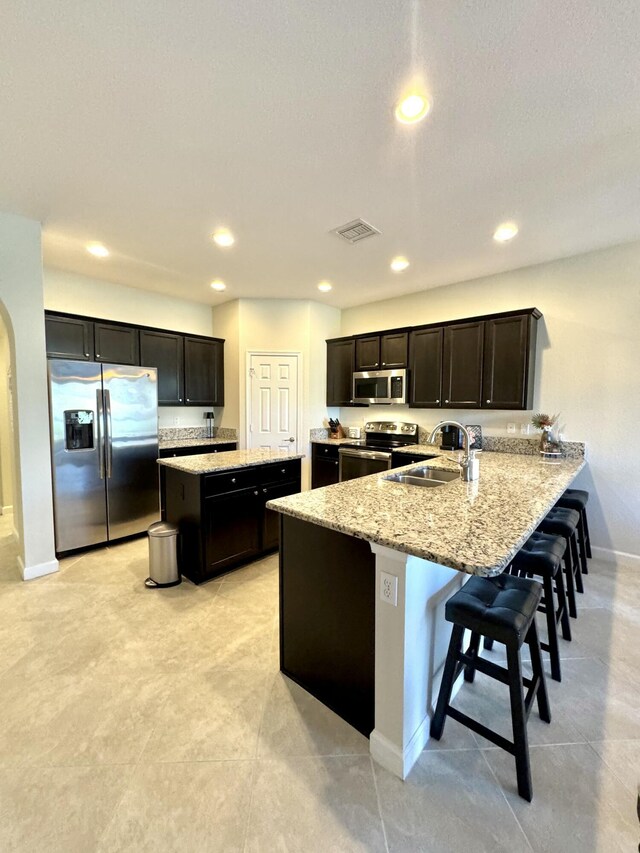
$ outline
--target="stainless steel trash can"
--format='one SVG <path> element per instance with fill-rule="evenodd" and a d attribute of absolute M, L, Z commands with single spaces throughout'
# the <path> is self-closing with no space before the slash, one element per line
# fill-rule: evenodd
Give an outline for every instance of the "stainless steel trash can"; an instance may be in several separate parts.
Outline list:
<path fill-rule="evenodd" d="M 146 579 L 145 584 L 148 588 L 161 588 L 174 586 L 181 583 L 181 576 L 179 568 L 177 551 L 179 531 L 177 526 L 169 523 L 160 521 L 154 523 L 148 528 L 149 558 L 150 576 Z"/>

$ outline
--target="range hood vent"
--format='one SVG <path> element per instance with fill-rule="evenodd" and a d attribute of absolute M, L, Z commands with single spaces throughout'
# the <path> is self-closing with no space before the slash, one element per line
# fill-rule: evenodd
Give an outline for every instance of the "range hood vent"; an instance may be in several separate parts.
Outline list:
<path fill-rule="evenodd" d="M 380 233 L 380 231 L 368 223 L 361 219 L 357 219 L 353 221 L 334 229 L 332 233 L 334 233 L 351 243 L 354 244 L 362 240 Z"/>

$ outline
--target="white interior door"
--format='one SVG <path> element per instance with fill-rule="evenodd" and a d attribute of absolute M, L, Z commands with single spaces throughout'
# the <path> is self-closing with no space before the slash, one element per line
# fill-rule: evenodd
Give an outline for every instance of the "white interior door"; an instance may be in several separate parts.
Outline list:
<path fill-rule="evenodd" d="M 248 447 L 279 450 L 291 453 L 297 452 L 298 442 L 297 426 L 298 414 L 298 356 L 290 354 L 253 354 L 249 358 L 250 408 L 248 415 Z"/>

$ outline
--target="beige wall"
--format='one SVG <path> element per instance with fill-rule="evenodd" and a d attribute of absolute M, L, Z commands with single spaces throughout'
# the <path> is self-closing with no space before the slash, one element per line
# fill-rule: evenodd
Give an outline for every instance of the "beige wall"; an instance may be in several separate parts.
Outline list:
<path fill-rule="evenodd" d="M 326 359 L 325 338 L 339 334 L 340 310 L 306 300 L 241 299 L 214 309 L 214 333 L 224 337 L 233 346 L 225 347 L 225 395 L 230 388 L 221 425 L 234 418 L 239 430 L 240 447 L 246 447 L 247 407 L 247 353 L 251 351 L 282 352 L 300 352 L 302 358 L 301 438 L 298 448 L 308 456 L 303 462 L 303 487 L 309 487 L 310 454 L 309 429 L 321 423 L 326 416 Z"/>
<path fill-rule="evenodd" d="M 180 299 L 54 269 L 44 268 L 44 295 L 45 309 L 83 315 L 189 333 L 209 336 L 214 334 L 212 324 L 212 309 L 208 305 Z M 159 425 L 163 427 L 176 426 L 204 426 L 203 414 L 206 409 L 198 407 L 163 407 L 159 408 Z M 216 424 L 219 420 L 221 410 L 216 412 Z"/>
<path fill-rule="evenodd" d="M 342 311 L 342 335 L 536 306 L 545 316 L 539 323 L 538 350 L 534 410 L 560 412 L 566 439 L 588 442 L 588 466 L 576 483 L 591 492 L 589 507 L 593 538 L 598 547 L 640 557 L 640 445 L 637 438 L 640 411 L 640 243 L 633 243 L 512 272 L 443 287 Z M 448 410 L 447 414 L 466 423 L 481 423 L 488 433 L 504 435 L 507 421 L 528 422 L 531 412 L 477 412 Z M 414 420 L 431 428 L 442 412 L 386 406 L 381 412 L 384 418 L 393 413 L 403 420 Z M 376 412 L 370 408 L 365 416 L 352 409 L 341 410 L 346 423 L 357 423 Z"/>
<path fill-rule="evenodd" d="M 13 421 L 11 409 L 11 358 L 9 337 L 3 321 L 0 316 L 0 514 L 12 511 L 14 486 Z"/>
<path fill-rule="evenodd" d="M 24 578 L 28 579 L 57 570 L 58 566 L 54 550 L 53 517 L 48 414 L 40 224 L 14 215 L 0 213 L 0 309 L 9 334 L 14 375 L 14 423 L 19 426 L 14 432 L 14 456 L 16 460 L 16 480 L 14 494 L 14 523 L 20 539 L 20 565 Z"/>

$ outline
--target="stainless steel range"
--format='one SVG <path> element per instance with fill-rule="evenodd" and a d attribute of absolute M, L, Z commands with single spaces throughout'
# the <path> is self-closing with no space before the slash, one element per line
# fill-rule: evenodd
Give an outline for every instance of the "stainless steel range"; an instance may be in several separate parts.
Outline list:
<path fill-rule="evenodd" d="M 392 453 L 399 448 L 419 444 L 419 429 L 417 424 L 411 423 L 383 421 L 365 423 L 365 440 L 352 443 L 344 443 L 339 448 L 339 480 L 343 481 L 388 470 L 392 467 Z"/>

